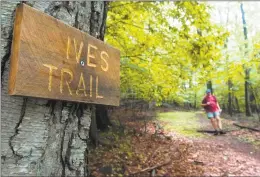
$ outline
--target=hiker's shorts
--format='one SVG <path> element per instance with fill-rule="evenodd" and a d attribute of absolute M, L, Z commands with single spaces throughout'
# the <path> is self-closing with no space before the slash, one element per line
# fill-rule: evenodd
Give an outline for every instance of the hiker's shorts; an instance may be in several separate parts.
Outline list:
<path fill-rule="evenodd" d="M 208 112 L 207 115 L 208 119 L 214 118 L 220 115 L 221 114 L 217 111 L 215 112 Z"/>

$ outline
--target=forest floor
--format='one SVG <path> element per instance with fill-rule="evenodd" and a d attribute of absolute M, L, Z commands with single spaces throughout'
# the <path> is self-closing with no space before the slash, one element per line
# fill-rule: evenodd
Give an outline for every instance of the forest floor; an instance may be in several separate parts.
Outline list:
<path fill-rule="evenodd" d="M 190 176 L 260 176 L 260 132 L 240 128 L 233 125 L 235 121 L 226 116 L 227 119 L 222 119 L 224 129 L 227 133 L 223 135 L 214 136 L 211 132 L 212 128 L 210 123 L 203 112 L 197 111 L 176 111 L 172 110 L 151 112 L 120 109 L 111 113 L 111 117 L 115 125 L 116 122 L 118 126 L 113 126 L 108 131 L 101 133 L 102 140 L 112 143 L 114 145 L 109 147 L 101 145 L 94 149 L 90 150 L 88 159 L 90 163 L 89 169 L 91 176 Z M 243 121 L 238 124 L 249 126 L 251 121 Z M 260 128 L 254 121 L 255 129 Z"/>

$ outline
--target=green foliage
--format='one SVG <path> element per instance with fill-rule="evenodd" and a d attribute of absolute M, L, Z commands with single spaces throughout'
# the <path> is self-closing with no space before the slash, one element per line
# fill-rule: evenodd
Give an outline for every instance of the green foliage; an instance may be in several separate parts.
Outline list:
<path fill-rule="evenodd" d="M 121 91 L 123 96 L 127 97 L 134 94 L 136 98 L 140 98 L 149 101 L 154 100 L 159 104 L 163 101 L 174 101 L 179 103 L 188 102 L 193 102 L 194 96 L 201 88 L 208 79 L 212 78 L 212 71 L 216 66 L 222 55 L 221 49 L 228 34 L 222 28 L 211 23 L 208 11 L 209 7 L 205 3 L 193 1 L 190 2 L 184 1 L 178 2 L 110 2 L 109 8 L 105 41 L 121 50 Z"/>
<path fill-rule="evenodd" d="M 231 48 L 222 50 L 224 54 L 219 63 L 217 71 L 212 79 L 214 87 L 217 92 L 215 93 L 219 96 L 222 105 L 228 105 L 228 98 L 227 96 L 229 92 L 227 84 L 229 79 L 232 81 L 233 85 L 230 91 L 233 97 L 237 98 L 240 106 L 240 111 L 245 111 L 245 69 L 250 67 L 250 77 L 248 81 L 250 84 L 250 90 L 251 104 L 255 104 L 255 101 L 260 106 L 260 95 L 256 93 L 260 91 L 259 87 L 260 83 L 260 61 L 259 57 L 260 51 L 260 33 L 256 33 L 253 37 L 246 40 L 244 38 L 242 21 L 240 25 L 236 23 L 232 25 L 235 27 L 229 32 L 232 33 L 233 41 L 236 45 Z M 251 96 L 255 96 L 255 100 L 253 100 Z"/>

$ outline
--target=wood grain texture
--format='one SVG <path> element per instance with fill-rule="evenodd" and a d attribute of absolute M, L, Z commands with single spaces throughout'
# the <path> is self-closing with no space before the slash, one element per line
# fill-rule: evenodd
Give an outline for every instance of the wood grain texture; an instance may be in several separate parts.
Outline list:
<path fill-rule="evenodd" d="M 120 51 L 93 37 L 76 29 L 71 27 L 52 17 L 34 9 L 24 4 L 18 7 L 15 21 L 13 42 L 11 54 L 11 67 L 9 77 L 9 94 L 62 100 L 119 106 L 120 94 Z"/>

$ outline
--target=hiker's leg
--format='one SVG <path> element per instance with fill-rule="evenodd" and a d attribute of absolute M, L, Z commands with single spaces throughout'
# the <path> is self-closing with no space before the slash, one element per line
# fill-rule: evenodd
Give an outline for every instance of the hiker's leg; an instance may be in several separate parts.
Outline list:
<path fill-rule="evenodd" d="M 212 112 L 208 112 L 207 115 L 208 119 L 210 119 L 212 125 L 215 130 L 217 130 L 217 126 L 215 120 L 214 121 L 214 116 Z"/>
<path fill-rule="evenodd" d="M 217 128 L 219 129 L 219 133 L 221 134 L 225 134 L 225 132 L 223 132 L 222 127 L 222 123 L 221 119 L 219 115 L 220 115 L 219 112 L 215 112 L 214 115 L 215 113 L 214 117 L 215 116 Z"/>
<path fill-rule="evenodd" d="M 211 123 L 215 131 L 214 135 L 218 135 L 219 133 L 218 128 L 217 130 L 218 125 L 217 127 L 217 122 L 215 118 L 214 117 L 210 119 L 211 121 Z"/>
<path fill-rule="evenodd" d="M 221 131 L 222 129 L 222 124 L 221 120 L 219 116 L 216 117 L 217 125 L 217 129 L 218 127 Z"/>
<path fill-rule="evenodd" d="M 219 116 L 216 118 L 218 127 L 220 131 L 218 132 L 221 134 L 225 134 L 225 133 L 222 129 L 222 122 L 220 117 Z"/>
<path fill-rule="evenodd" d="M 218 128 L 216 123 L 215 118 L 211 118 L 210 120 L 212 125 L 215 131 L 216 129 L 217 131 L 217 127 Z"/>
<path fill-rule="evenodd" d="M 215 112 L 213 113 L 215 120 L 216 118 L 216 124 L 218 129 L 221 130 L 222 130 L 222 124 L 219 114 L 220 116 L 219 112 Z"/>

